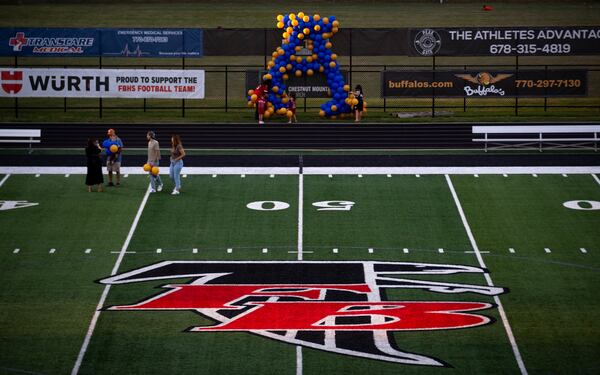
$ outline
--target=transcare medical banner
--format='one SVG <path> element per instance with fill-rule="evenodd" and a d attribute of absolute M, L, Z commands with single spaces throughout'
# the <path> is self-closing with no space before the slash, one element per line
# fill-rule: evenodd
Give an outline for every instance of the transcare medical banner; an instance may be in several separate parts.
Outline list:
<path fill-rule="evenodd" d="M 125 69 L 37 69 L 0 67 L 0 97 L 58 97 L 65 98 L 69 97 L 86 98 L 147 98 L 170 99 L 204 99 L 205 74 L 203 70 L 147 70 Z"/>

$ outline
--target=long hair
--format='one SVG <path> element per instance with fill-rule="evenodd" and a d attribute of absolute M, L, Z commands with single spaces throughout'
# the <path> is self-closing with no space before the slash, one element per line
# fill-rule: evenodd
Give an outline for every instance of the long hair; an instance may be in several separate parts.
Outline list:
<path fill-rule="evenodd" d="M 151 130 L 147 132 L 147 135 L 149 135 L 151 139 L 155 139 L 156 136 L 154 131 Z"/>
<path fill-rule="evenodd" d="M 172 138 L 172 147 L 173 149 L 177 148 L 177 146 L 182 144 L 180 136 L 177 134 L 173 134 L 171 138 Z"/>
<path fill-rule="evenodd" d="M 356 85 L 355 90 L 360 92 L 360 94 L 363 94 L 363 90 L 361 85 Z"/>
<path fill-rule="evenodd" d="M 91 138 L 88 138 L 87 143 L 87 148 L 91 148 L 95 147 L 95 139 Z"/>

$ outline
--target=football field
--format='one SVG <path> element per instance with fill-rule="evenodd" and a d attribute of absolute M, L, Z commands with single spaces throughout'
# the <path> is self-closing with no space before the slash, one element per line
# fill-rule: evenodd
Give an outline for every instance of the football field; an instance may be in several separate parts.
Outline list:
<path fill-rule="evenodd" d="M 184 168 L 182 195 L 171 197 L 172 182 L 163 174 L 164 191 L 150 195 L 147 176 L 138 168 L 127 168 L 120 187 L 106 187 L 103 193 L 87 193 L 82 168 L 0 168 L 0 361 L 0 374 L 415 374 L 592 374 L 600 370 L 600 167 L 348 168 Z"/>

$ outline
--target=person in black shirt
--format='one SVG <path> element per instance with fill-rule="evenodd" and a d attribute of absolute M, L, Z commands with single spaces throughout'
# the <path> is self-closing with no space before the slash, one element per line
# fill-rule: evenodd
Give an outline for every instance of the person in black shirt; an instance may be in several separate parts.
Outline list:
<path fill-rule="evenodd" d="M 88 192 L 92 192 L 92 186 L 97 186 L 97 191 L 102 192 L 103 183 L 102 164 L 100 157 L 100 154 L 102 150 L 99 145 L 98 140 L 88 139 L 87 146 L 85 150 L 87 158 L 87 172 L 85 184 L 88 186 Z"/>

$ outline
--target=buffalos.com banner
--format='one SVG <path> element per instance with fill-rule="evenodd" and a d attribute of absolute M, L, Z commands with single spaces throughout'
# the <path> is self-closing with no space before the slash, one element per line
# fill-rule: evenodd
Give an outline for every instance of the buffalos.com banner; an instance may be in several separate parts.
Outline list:
<path fill-rule="evenodd" d="M 410 54 L 418 56 L 462 56 L 509 55 L 592 55 L 600 53 L 600 26 L 592 26 L 588 27 L 500 27 L 478 28 L 434 28 L 410 29 Z"/>
<path fill-rule="evenodd" d="M 479 98 L 500 97 L 557 97 L 586 96 L 588 83 L 587 71 L 583 70 L 522 70 L 518 71 L 383 71 L 381 97 L 472 97 Z"/>
<path fill-rule="evenodd" d="M 205 78 L 203 70 L 143 70 L 103 69 L 36 69 L 0 68 L 0 97 L 61 97 L 96 98 L 151 98 L 174 99 L 204 99 L 204 90 Z"/>
<path fill-rule="evenodd" d="M 87 29 L 65 28 L 0 28 L 0 56 L 104 56 L 159 57 L 201 57 L 203 50 L 203 34 L 201 29 Z"/>

